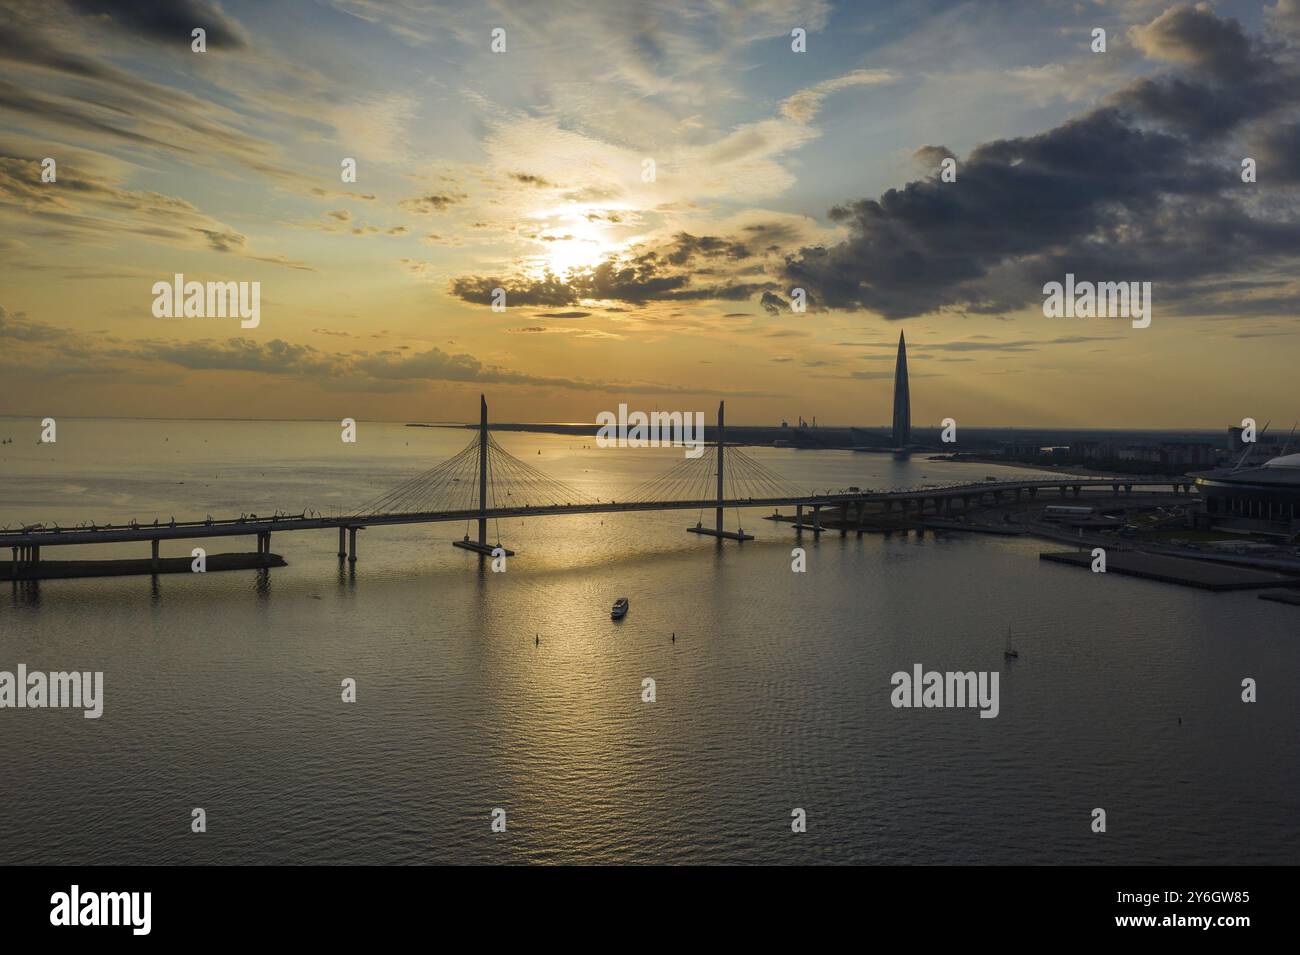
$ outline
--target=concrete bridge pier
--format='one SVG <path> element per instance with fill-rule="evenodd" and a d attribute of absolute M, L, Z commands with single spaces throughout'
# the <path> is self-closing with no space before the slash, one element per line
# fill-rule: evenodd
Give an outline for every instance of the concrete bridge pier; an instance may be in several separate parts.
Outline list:
<path fill-rule="evenodd" d="M 347 559 L 349 563 L 355 563 L 357 559 L 357 548 L 356 541 L 357 527 L 348 527 L 349 543 L 349 551 Z"/>
<path fill-rule="evenodd" d="M 155 538 L 151 540 L 151 562 L 150 566 L 152 570 L 156 572 L 159 567 L 159 561 L 160 543 L 159 539 Z"/>
<path fill-rule="evenodd" d="M 840 507 L 840 522 L 841 538 L 845 537 L 847 533 L 848 515 L 848 505 L 843 503 Z"/>
<path fill-rule="evenodd" d="M 12 578 L 17 582 L 20 572 L 25 568 L 30 568 L 34 572 L 40 559 L 40 545 L 17 545 L 12 548 Z"/>
<path fill-rule="evenodd" d="M 803 505 L 799 503 L 796 507 L 796 516 L 795 527 L 797 535 L 801 535 L 803 527 Z"/>
<path fill-rule="evenodd" d="M 337 555 L 340 560 L 344 559 L 347 556 L 346 551 L 346 543 L 345 536 L 346 530 L 344 527 L 340 526 L 338 530 L 338 551 Z"/>
<path fill-rule="evenodd" d="M 814 507 L 813 517 L 813 531 L 815 535 L 819 535 L 821 532 L 820 509 L 821 505 L 816 504 L 812 506 Z"/>

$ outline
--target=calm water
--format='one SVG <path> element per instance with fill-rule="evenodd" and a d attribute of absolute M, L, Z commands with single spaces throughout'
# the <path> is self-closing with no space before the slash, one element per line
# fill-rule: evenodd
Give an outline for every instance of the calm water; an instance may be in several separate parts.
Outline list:
<path fill-rule="evenodd" d="M 41 583 L 4 591 L 0 609 L 0 668 L 104 670 L 105 713 L 97 722 L 70 711 L 0 709 L 0 862 L 487 862 L 1300 863 L 1299 610 L 1244 594 L 1216 595 L 1043 563 L 1037 542 L 984 536 L 806 536 L 808 573 L 790 573 L 793 532 L 747 512 L 744 547 L 685 534 L 695 512 L 503 521 L 500 538 L 518 554 L 504 575 L 480 570 L 477 558 L 449 546 L 465 529 L 439 524 L 362 531 L 356 570 L 339 568 L 334 531 L 273 536 L 289 567 L 270 571 Z M 0 523 L 162 520 L 280 510 L 344 510 L 460 450 L 469 432 L 362 423 L 358 445 L 342 445 L 337 424 L 59 420 L 57 445 L 37 446 L 35 419 L 2 419 Z M 680 451 L 583 450 L 581 438 L 499 432 L 501 446 L 558 478 L 608 497 L 680 461 Z M 864 454 L 751 450 L 766 465 L 805 487 L 905 486 L 1009 472 Z M 980 720 L 975 710 L 907 710 L 890 707 L 890 674 L 918 662 L 937 670 L 1000 670 L 1001 716 Z M 619 594 L 632 598 L 627 620 L 611 623 L 607 608 Z M 1240 703 L 1240 680 L 1259 680 L 1259 703 Z M 1006 664 L 1001 653 L 1009 623 L 1022 656 Z M 492 808 L 507 809 L 508 833 L 489 832 Z M 1089 832 L 1092 808 L 1107 809 L 1108 833 Z M 207 810 L 208 833 L 190 833 L 191 808 Z M 808 811 L 808 833 L 789 832 L 793 807 Z M 342 678 L 358 680 L 358 703 L 340 702 Z M 657 680 L 657 703 L 639 702 L 644 677 Z M 188 554 L 188 543 L 164 546 L 164 556 Z"/>

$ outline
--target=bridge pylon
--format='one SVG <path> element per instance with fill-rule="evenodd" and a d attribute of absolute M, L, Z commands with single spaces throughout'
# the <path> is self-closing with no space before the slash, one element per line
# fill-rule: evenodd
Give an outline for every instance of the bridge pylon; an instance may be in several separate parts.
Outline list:
<path fill-rule="evenodd" d="M 488 414 L 485 395 L 481 394 L 478 457 L 478 477 L 479 491 L 478 496 L 477 541 L 469 541 L 468 533 L 463 540 L 453 542 L 453 546 L 472 551 L 484 556 L 492 556 L 495 548 L 487 543 L 487 513 L 489 509 L 488 498 L 489 460 Z M 514 556 L 514 552 L 501 548 L 507 557 Z"/>
<path fill-rule="evenodd" d="M 726 443 L 725 426 L 725 400 L 719 403 L 718 416 L 716 450 L 716 498 L 718 505 L 715 509 L 715 529 L 704 528 L 701 523 L 692 528 L 688 528 L 688 532 L 734 540 L 741 542 L 754 539 L 753 535 L 747 535 L 741 530 L 733 532 L 724 530 L 724 511 L 723 502 L 726 498 L 725 493 L 725 447 Z"/>

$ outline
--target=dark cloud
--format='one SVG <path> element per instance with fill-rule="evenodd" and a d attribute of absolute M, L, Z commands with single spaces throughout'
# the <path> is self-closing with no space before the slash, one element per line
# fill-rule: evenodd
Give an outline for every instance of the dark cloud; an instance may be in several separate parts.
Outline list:
<path fill-rule="evenodd" d="M 1059 263 L 1125 264 L 1124 273 L 1141 272 L 1145 257 L 1131 250 L 1114 254 L 1123 243 L 1142 247 L 1161 233 L 1175 196 L 1212 208 L 1227 180 L 1222 168 L 1199 159 L 1178 136 L 1134 127 L 1117 109 L 1106 107 L 1037 136 L 997 141 L 977 147 L 964 163 L 957 183 L 943 183 L 934 177 L 830 210 L 831 219 L 848 225 L 850 236 L 837 246 L 804 248 L 787 260 L 784 275 L 790 284 L 808 288 L 812 299 L 823 307 L 872 310 L 895 319 L 960 304 L 974 310 L 998 312 L 1024 301 L 1026 286 L 999 288 L 994 275 L 1028 265 L 1031 272 L 1056 271 Z"/>
<path fill-rule="evenodd" d="M 523 184 L 541 187 L 548 187 L 554 184 L 539 176 L 523 173 L 511 173 L 510 177 Z"/>
<path fill-rule="evenodd" d="M 8 339 L 27 342 L 45 342 L 58 340 L 67 337 L 67 331 L 48 324 L 28 320 L 24 312 L 9 313 L 4 306 L 0 306 L 0 339 Z"/>
<path fill-rule="evenodd" d="M 1238 20 L 1217 18 L 1207 7 L 1179 6 L 1165 11 L 1149 23 L 1132 28 L 1131 35 L 1136 46 L 1150 57 L 1177 63 L 1203 72 L 1216 79 L 1231 82 L 1255 71 L 1259 66 L 1257 46 L 1245 35 Z"/>
<path fill-rule="evenodd" d="M 307 265 L 274 253 L 260 254 L 250 247 L 245 236 L 206 215 L 184 199 L 150 191 L 125 189 L 70 162 L 59 162 L 57 184 L 41 183 L 41 166 L 35 158 L 7 155 L 12 150 L 0 141 L 0 226 L 33 238 L 63 242 L 120 242 L 127 234 L 175 247 L 204 248 L 291 268 L 310 269 Z M 16 267 L 38 269 L 46 266 L 25 261 Z"/>
<path fill-rule="evenodd" d="M 495 296 L 495 290 L 499 288 L 506 290 L 506 307 L 518 305 L 531 306 L 563 306 L 577 303 L 578 297 L 573 289 L 558 277 L 548 274 L 539 280 L 510 282 L 502 279 L 485 277 L 464 277 L 453 280 L 451 292 L 465 301 L 480 304 L 492 304 Z"/>
<path fill-rule="evenodd" d="M 1252 155 L 1257 161 L 1258 182 L 1266 186 L 1272 183 L 1300 183 L 1300 121 L 1285 124 L 1271 125 L 1260 134 L 1254 144 Z"/>
<path fill-rule="evenodd" d="M 279 339 L 262 342 L 242 338 L 218 342 L 204 340 L 189 342 L 146 342 L 130 349 L 121 349 L 116 352 L 117 357 L 144 357 L 177 365 L 191 370 L 228 370 L 261 372 L 266 374 L 328 376 L 339 374 L 343 371 L 335 357 L 309 346 L 292 344 Z"/>
<path fill-rule="evenodd" d="M 0 70 L 7 79 L 0 81 L 0 109 L 62 128 L 68 134 L 158 149 L 187 162 L 223 166 L 232 160 L 293 190 L 303 190 L 304 176 L 281 165 L 279 147 L 230 123 L 230 108 L 200 98 L 177 87 L 144 79 L 90 54 L 114 45 L 94 43 L 92 38 L 74 44 L 66 8 L 41 0 L 0 3 Z M 151 47 L 134 51 L 146 60 L 158 51 Z M 183 57 L 190 57 L 188 27 L 184 37 Z M 89 18 L 80 25 L 90 24 L 94 35 L 98 20 Z M 41 74 L 53 74 L 59 82 L 51 83 Z"/>
<path fill-rule="evenodd" d="M 919 166 L 928 172 L 934 172 L 940 169 L 943 159 L 956 159 L 956 154 L 943 145 L 926 145 L 917 149 L 913 154 L 912 159 Z"/>
<path fill-rule="evenodd" d="M 1276 60 L 1272 45 L 1248 37 L 1236 19 L 1219 19 L 1208 8 L 1183 6 L 1170 9 L 1148 24 L 1130 31 L 1136 46 L 1150 57 L 1174 63 L 1187 70 L 1181 75 L 1142 78 L 1113 96 L 1114 104 L 1196 139 L 1208 139 L 1226 134 L 1241 124 L 1295 104 L 1299 75 L 1293 65 Z"/>
<path fill-rule="evenodd" d="M 55 123 L 76 130 L 92 130 L 128 143 L 174 149 L 183 153 L 193 152 L 188 148 L 125 129 L 100 119 L 89 112 L 78 107 L 62 103 L 4 81 L 0 81 L 0 108 Z"/>
<path fill-rule="evenodd" d="M 789 310 L 789 303 L 779 295 L 770 291 L 764 291 L 760 299 L 760 305 L 767 313 L 774 316 L 785 310 Z"/>
<path fill-rule="evenodd" d="M 549 306 L 575 305 L 585 301 L 616 301 L 640 306 L 655 301 L 744 300 L 773 287 L 772 281 L 752 275 L 751 249 L 739 240 L 714 236 L 697 236 L 682 232 L 660 246 L 638 248 L 630 256 L 608 258 L 596 266 L 560 276 L 549 273 L 539 278 L 460 277 L 452 281 L 451 292 L 465 301 L 490 305 L 496 287 L 507 290 L 506 305 Z"/>
<path fill-rule="evenodd" d="M 1281 210 L 1256 207 L 1234 168 L 1204 142 L 1256 118 L 1296 105 L 1297 72 L 1241 33 L 1240 25 L 1198 8 L 1176 8 L 1135 32 L 1136 43 L 1149 54 L 1180 65 L 1195 75 L 1139 80 L 1101 107 L 1039 135 L 990 142 L 977 147 L 963 163 L 956 184 L 932 177 L 830 210 L 831 218 L 848 226 L 849 238 L 837 245 L 804 248 L 788 257 L 783 275 L 789 284 L 806 287 L 819 307 L 872 310 L 890 318 L 904 318 L 946 308 L 997 314 L 1041 298 L 1041 284 L 1071 271 L 1083 278 L 1161 283 L 1161 303 L 1194 296 L 1198 280 L 1272 266 L 1300 256 L 1300 224 Z M 1294 147 L 1289 126 L 1274 131 L 1261 153 L 1276 162 Z"/>
<path fill-rule="evenodd" d="M 177 44 L 188 50 L 191 43 L 191 31 L 198 26 L 205 30 L 207 49 L 242 49 L 248 45 L 248 36 L 241 25 L 224 13 L 219 4 L 196 0 L 66 0 L 69 6 L 82 13 L 152 41 Z"/>
<path fill-rule="evenodd" d="M 428 215 L 437 212 L 441 212 L 460 201 L 464 197 L 445 194 L 432 194 L 424 196 L 404 199 L 399 201 L 398 205 L 406 210 L 417 214 Z"/>
<path fill-rule="evenodd" d="M 246 244 L 246 237 L 239 233 L 232 231 L 220 231 L 208 229 L 195 229 L 206 238 L 210 248 L 214 251 L 223 252 L 241 251 Z"/>
<path fill-rule="evenodd" d="M 789 224 L 752 225 L 731 236 L 682 234 L 568 275 L 513 281 L 470 276 L 455 280 L 452 292 L 469 301 L 489 302 L 492 287 L 507 288 L 509 303 L 559 306 L 601 300 L 632 304 L 700 300 L 738 301 L 757 296 L 767 314 L 780 314 L 792 287 L 804 288 L 810 309 L 868 310 L 894 319 L 946 311 L 1000 316 L 1041 299 L 1043 284 L 1073 271 L 1081 280 L 1153 282 L 1159 308 L 1195 307 L 1200 285 L 1230 277 L 1250 282 L 1293 267 L 1300 250 L 1300 225 L 1293 196 L 1267 203 L 1265 189 L 1296 181 L 1300 76 L 1296 48 L 1248 36 L 1236 20 L 1217 17 L 1206 7 L 1179 6 L 1132 30 L 1133 45 L 1166 71 L 1130 83 L 1090 111 L 1039 134 L 978 144 L 961 163 L 957 182 L 945 183 L 934 173 L 877 197 L 844 202 L 828 212 L 848 235 L 834 244 L 798 247 L 799 238 Z M 1271 178 L 1243 185 L 1237 164 L 1246 141 L 1254 142 Z M 952 151 L 928 144 L 915 157 L 935 169 Z"/>
<path fill-rule="evenodd" d="M 727 257 L 733 259 L 744 259 L 750 255 L 749 249 L 743 244 L 726 239 L 712 236 L 695 236 L 684 232 L 677 235 L 672 245 L 662 252 L 650 252 L 643 256 L 643 260 L 653 262 L 662 255 L 664 261 L 675 266 L 684 265 L 697 258 Z"/>

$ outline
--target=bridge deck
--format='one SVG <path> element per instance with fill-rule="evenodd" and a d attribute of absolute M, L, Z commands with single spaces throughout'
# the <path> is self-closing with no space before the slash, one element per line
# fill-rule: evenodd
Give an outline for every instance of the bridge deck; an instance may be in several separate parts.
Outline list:
<path fill-rule="evenodd" d="M 0 547 L 81 545 L 226 537 L 297 531 L 524 517 L 706 509 L 805 506 L 834 506 L 968 497 L 977 494 L 1047 489 L 1168 487 L 1187 490 L 1194 486 L 1190 478 L 1178 477 L 1157 478 L 1075 478 L 975 483 L 928 488 L 781 497 L 624 502 L 608 502 L 386 514 L 363 514 L 333 517 L 277 517 L 215 520 L 88 528 L 34 528 L 0 533 Z"/>

